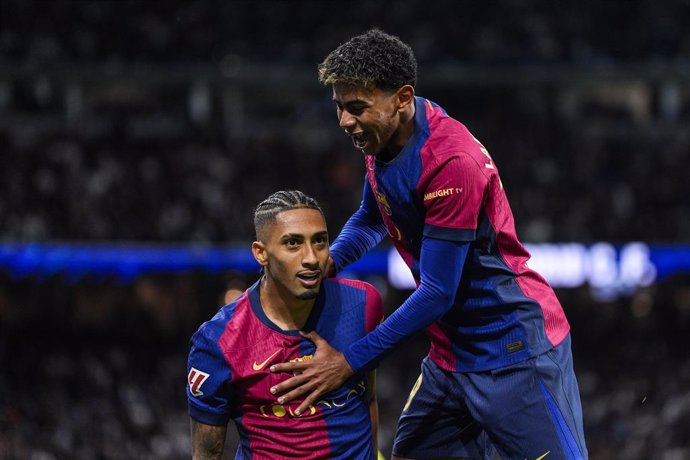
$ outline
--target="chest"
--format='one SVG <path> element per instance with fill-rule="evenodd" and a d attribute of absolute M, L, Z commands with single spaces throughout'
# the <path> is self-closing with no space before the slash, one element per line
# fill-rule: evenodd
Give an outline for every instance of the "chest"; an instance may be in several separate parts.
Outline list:
<path fill-rule="evenodd" d="M 398 223 L 415 221 L 423 217 L 424 213 L 423 201 L 419 195 L 420 175 L 415 167 L 405 167 L 412 162 L 408 161 L 384 167 L 375 167 L 373 160 L 367 162 L 367 179 L 381 214 L 387 218 Z"/>

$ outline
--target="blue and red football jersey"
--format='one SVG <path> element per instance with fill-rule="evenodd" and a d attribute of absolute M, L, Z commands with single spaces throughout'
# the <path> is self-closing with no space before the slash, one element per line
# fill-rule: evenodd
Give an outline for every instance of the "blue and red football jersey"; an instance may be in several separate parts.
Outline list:
<path fill-rule="evenodd" d="M 331 253 L 339 269 L 352 262 L 380 241 L 387 233 L 419 284 L 428 273 L 439 275 L 424 286 L 427 297 L 447 301 L 449 308 L 443 310 L 440 317 L 429 320 L 426 331 L 431 340 L 430 359 L 443 369 L 450 371 L 482 371 L 495 369 L 541 354 L 561 342 L 569 334 L 569 325 L 554 291 L 542 277 L 526 265 L 530 255 L 517 238 L 513 217 L 496 165 L 486 149 L 461 123 L 448 116 L 442 108 L 428 100 L 416 96 L 414 132 L 401 152 L 388 163 L 366 155 L 366 181 L 361 206 L 332 245 Z M 369 367 L 414 332 L 414 326 L 434 305 L 425 304 L 421 294 L 412 296 L 371 335 L 344 350 L 345 357 L 355 370 Z M 462 257 L 462 265 L 456 265 L 456 253 Z M 442 286 L 451 278 L 454 286 Z M 448 272 L 458 272 L 458 277 L 448 276 Z"/>
<path fill-rule="evenodd" d="M 192 337 L 188 365 L 188 383 L 187 390 L 190 416 L 200 422 L 212 425 L 226 425 L 232 418 L 238 428 L 240 443 L 235 459 L 314 458 L 325 459 L 377 458 L 372 443 L 372 428 L 369 409 L 368 383 L 366 375 L 356 375 L 340 388 L 329 394 L 299 417 L 294 412 L 301 400 L 280 405 L 269 391 L 271 387 L 289 378 L 287 374 L 274 374 L 269 371 L 271 364 L 310 359 L 315 351 L 314 344 L 301 336 L 297 330 L 282 330 L 269 320 L 260 304 L 259 281 L 232 303 L 223 307 L 211 320 L 204 323 Z M 380 322 L 383 314 L 380 294 L 374 287 L 364 282 L 333 278 L 324 281 L 303 331 L 314 330 L 337 349 L 342 349 L 375 328 Z"/>

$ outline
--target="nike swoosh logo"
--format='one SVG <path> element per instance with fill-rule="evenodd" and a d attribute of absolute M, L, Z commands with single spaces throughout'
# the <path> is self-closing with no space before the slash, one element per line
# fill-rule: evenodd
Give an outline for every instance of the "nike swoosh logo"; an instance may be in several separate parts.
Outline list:
<path fill-rule="evenodd" d="M 256 360 L 253 364 L 253 370 L 258 371 L 262 369 L 268 362 L 270 360 L 280 352 L 282 350 L 277 350 L 265 360 L 257 365 Z"/>
<path fill-rule="evenodd" d="M 545 458 L 546 456 L 550 454 L 550 451 L 547 451 L 547 452 L 540 456 L 535 459 L 536 460 L 541 460 Z"/>

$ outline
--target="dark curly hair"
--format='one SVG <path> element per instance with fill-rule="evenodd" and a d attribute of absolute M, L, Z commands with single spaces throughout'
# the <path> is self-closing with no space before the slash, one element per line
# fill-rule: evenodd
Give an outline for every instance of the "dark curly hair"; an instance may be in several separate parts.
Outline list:
<path fill-rule="evenodd" d="M 319 81 L 325 85 L 339 83 L 351 84 L 368 88 L 373 85 L 378 88 L 388 90 L 396 90 L 405 85 L 415 85 L 417 76 L 417 62 L 411 47 L 403 42 L 397 37 L 385 33 L 378 29 L 374 28 L 361 35 L 355 36 L 332 51 L 318 67 Z"/>

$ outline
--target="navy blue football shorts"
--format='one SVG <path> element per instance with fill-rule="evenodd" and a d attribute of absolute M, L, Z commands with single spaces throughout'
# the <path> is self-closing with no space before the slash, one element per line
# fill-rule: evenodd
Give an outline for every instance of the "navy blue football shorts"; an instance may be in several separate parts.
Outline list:
<path fill-rule="evenodd" d="M 549 351 L 526 361 L 492 371 L 468 373 L 455 373 L 442 370 L 427 358 L 423 359 L 421 374 L 413 388 L 399 420 L 393 451 L 396 456 L 417 459 L 457 458 L 491 460 L 497 451 L 504 460 L 571 460 L 588 458 L 584 439 L 581 404 L 577 382 L 573 369 L 570 335 L 562 343 Z"/>

